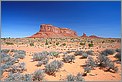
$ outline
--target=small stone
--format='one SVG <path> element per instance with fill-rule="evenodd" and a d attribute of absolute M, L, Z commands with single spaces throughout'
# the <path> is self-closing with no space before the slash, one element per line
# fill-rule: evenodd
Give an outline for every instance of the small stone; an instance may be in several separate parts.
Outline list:
<path fill-rule="evenodd" d="M 83 76 L 87 76 L 87 73 L 86 72 L 81 75 Z"/>
<path fill-rule="evenodd" d="M 88 74 L 91 76 L 96 76 L 98 74 Z"/>

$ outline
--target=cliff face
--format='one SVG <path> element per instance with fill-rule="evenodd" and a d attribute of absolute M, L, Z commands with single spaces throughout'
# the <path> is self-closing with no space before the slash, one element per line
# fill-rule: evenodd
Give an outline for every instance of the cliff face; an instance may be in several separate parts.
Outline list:
<path fill-rule="evenodd" d="M 71 30 L 67 28 L 59 28 L 49 24 L 42 24 L 40 27 L 39 33 L 38 31 L 36 34 L 35 34 L 29 37 L 32 38 L 46 38 L 59 37 L 78 37 L 75 31 Z"/>

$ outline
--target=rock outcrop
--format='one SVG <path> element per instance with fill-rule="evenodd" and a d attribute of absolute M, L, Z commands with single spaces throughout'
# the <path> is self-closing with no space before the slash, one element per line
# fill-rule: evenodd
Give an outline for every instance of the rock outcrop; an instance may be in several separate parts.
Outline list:
<path fill-rule="evenodd" d="M 50 24 L 42 24 L 40 27 L 39 33 L 38 31 L 36 34 L 35 34 L 29 37 L 32 38 L 47 38 L 60 37 L 78 37 L 76 32 L 67 28 L 59 28 L 54 26 Z"/>
<path fill-rule="evenodd" d="M 80 37 L 88 37 L 84 32 L 83 35 Z"/>
<path fill-rule="evenodd" d="M 54 26 L 50 24 L 42 24 L 40 27 L 39 33 L 38 31 L 36 34 L 35 34 L 29 37 L 30 38 L 58 38 L 71 37 L 75 37 L 73 38 L 78 37 L 79 37 L 77 34 L 76 32 L 70 29 L 66 28 L 61 28 Z M 79 36 L 82 38 L 102 38 L 94 35 L 88 36 L 87 36 L 84 32 L 82 36 Z"/>
<path fill-rule="evenodd" d="M 80 37 L 82 38 L 102 38 L 94 35 L 88 36 L 87 36 L 84 32 L 82 36 Z"/>
<path fill-rule="evenodd" d="M 93 38 L 100 38 L 102 37 L 94 36 L 96 35 L 92 35 L 88 37 Z"/>

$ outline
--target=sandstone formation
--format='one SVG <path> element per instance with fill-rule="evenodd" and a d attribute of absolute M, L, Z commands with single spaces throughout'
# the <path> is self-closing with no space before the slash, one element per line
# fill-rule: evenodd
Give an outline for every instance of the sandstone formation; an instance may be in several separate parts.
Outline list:
<path fill-rule="evenodd" d="M 78 37 L 75 31 L 71 30 L 67 28 L 59 28 L 54 26 L 50 24 L 42 24 L 40 27 L 39 33 L 38 31 L 36 34 L 35 34 L 29 37 L 32 38 L 47 38 L 60 37 Z"/>
<path fill-rule="evenodd" d="M 88 37 L 93 38 L 100 38 L 102 37 L 94 36 L 96 35 L 92 35 Z"/>
<path fill-rule="evenodd" d="M 102 38 L 94 35 L 88 36 L 87 36 L 84 32 L 82 36 L 80 37 L 82 38 Z"/>
<path fill-rule="evenodd" d="M 84 37 L 89 37 L 84 33 L 83 34 L 81 37 L 86 38 Z"/>
<path fill-rule="evenodd" d="M 36 34 L 35 34 L 29 37 L 30 38 L 58 38 L 71 37 L 75 37 L 73 38 L 78 37 L 79 37 L 77 34 L 76 32 L 70 29 L 66 28 L 61 28 L 54 26 L 50 24 L 42 24 L 40 27 L 39 33 L 38 31 Z M 102 38 L 94 35 L 88 36 L 87 36 L 84 32 L 82 36 L 79 36 L 82 38 Z"/>

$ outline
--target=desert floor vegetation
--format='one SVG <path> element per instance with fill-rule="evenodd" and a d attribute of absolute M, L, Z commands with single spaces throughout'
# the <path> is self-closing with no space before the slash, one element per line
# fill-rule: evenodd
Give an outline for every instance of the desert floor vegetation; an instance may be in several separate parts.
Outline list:
<path fill-rule="evenodd" d="M 2 39 L 1 42 L 1 67 L 2 81 L 15 81 L 19 80 L 24 81 L 71 81 L 82 81 L 80 82 L 89 81 L 100 81 L 98 80 L 105 81 L 114 81 L 121 80 L 121 52 L 120 43 L 117 38 L 117 40 L 99 39 L 94 39 L 86 40 L 88 39 L 70 38 L 63 38 L 65 39 L 59 38 L 55 38 L 51 39 L 51 38 L 44 39 L 34 38 L 36 39 L 30 38 L 20 38 L 16 39 Z"/>

